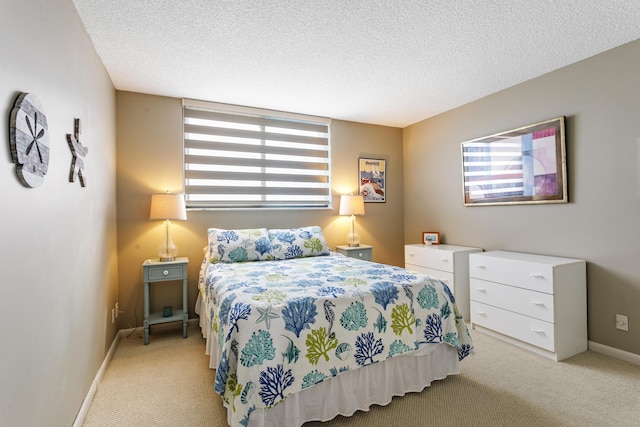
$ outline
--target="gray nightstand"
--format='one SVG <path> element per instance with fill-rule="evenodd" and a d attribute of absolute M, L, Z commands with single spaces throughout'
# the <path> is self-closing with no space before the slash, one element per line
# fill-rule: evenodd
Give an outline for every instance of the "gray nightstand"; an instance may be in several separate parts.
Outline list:
<path fill-rule="evenodd" d="M 151 259 L 147 260 L 142 264 L 144 281 L 144 344 L 147 345 L 149 341 L 149 331 L 150 325 L 178 321 L 183 321 L 183 337 L 187 338 L 188 319 L 187 296 L 187 268 L 189 260 L 185 257 L 180 257 L 172 261 L 161 262 L 157 259 Z M 178 281 L 182 279 L 183 295 L 183 306 L 181 310 L 173 310 L 171 315 L 166 315 L 163 311 L 150 313 L 150 284 L 155 282 L 172 281 Z"/>
<path fill-rule="evenodd" d="M 348 246 L 346 245 L 336 246 L 336 252 L 340 253 L 349 257 L 356 258 L 368 261 L 372 261 L 372 246 L 365 245 L 361 245 L 354 247 Z"/>

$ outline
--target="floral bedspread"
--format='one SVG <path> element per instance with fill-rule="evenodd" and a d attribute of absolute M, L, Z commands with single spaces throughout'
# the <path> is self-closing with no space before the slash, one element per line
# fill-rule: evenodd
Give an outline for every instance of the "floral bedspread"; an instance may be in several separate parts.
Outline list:
<path fill-rule="evenodd" d="M 219 357 L 214 388 L 222 397 L 237 424 L 246 426 L 253 409 L 272 407 L 290 395 L 346 371 L 359 368 L 416 349 L 423 344 L 446 343 L 457 348 L 460 361 L 472 351 L 471 338 L 448 287 L 438 279 L 396 267 L 364 261 L 339 255 L 332 255 L 279 261 L 203 264 L 206 271 L 200 284 L 200 292 L 211 320 L 211 327 L 218 339 Z"/>

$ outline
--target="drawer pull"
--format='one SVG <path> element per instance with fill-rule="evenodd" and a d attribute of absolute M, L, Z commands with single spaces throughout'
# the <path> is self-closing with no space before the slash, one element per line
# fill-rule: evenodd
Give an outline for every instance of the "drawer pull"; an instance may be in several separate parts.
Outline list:
<path fill-rule="evenodd" d="M 540 279 L 544 279 L 546 277 L 542 274 L 536 273 L 530 273 L 530 276 L 536 278 Z"/>
<path fill-rule="evenodd" d="M 476 268 L 481 269 L 486 269 L 486 266 L 482 264 L 476 264 Z"/>
<path fill-rule="evenodd" d="M 450 261 L 446 258 L 441 258 L 441 261 L 446 263 L 446 262 Z"/>
<path fill-rule="evenodd" d="M 169 275 L 169 271 L 168 270 L 164 270 L 163 273 L 164 276 L 168 276 Z"/>
<path fill-rule="evenodd" d="M 416 255 L 412 253 L 407 254 L 411 257 L 414 257 Z"/>
<path fill-rule="evenodd" d="M 487 313 L 483 311 L 477 311 L 477 314 L 481 316 L 486 317 L 487 315 Z"/>
<path fill-rule="evenodd" d="M 487 293 L 487 292 L 486 288 L 476 288 L 477 291 L 483 293 Z"/>
<path fill-rule="evenodd" d="M 545 335 L 544 331 L 540 329 L 535 328 L 531 328 L 531 330 L 537 334 L 541 335 Z"/>
<path fill-rule="evenodd" d="M 542 307 L 546 306 L 545 305 L 542 301 L 535 300 L 531 300 L 530 303 L 537 306 Z"/>
<path fill-rule="evenodd" d="M 363 255 L 362 251 L 361 253 L 360 251 L 358 254 L 359 257 L 362 257 Z"/>

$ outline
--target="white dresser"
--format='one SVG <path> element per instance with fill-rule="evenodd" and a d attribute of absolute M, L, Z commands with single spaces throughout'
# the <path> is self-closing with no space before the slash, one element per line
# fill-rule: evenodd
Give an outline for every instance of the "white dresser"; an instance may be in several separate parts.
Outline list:
<path fill-rule="evenodd" d="M 465 320 L 469 320 L 470 307 L 469 302 L 469 254 L 473 253 L 482 252 L 482 248 L 477 248 L 445 244 L 435 245 L 411 244 L 405 246 L 405 268 L 433 276 L 445 282 L 449 287 L 454 295 L 459 310 Z"/>
<path fill-rule="evenodd" d="M 503 251 L 490 251 L 479 254 L 470 254 L 469 261 L 471 312 L 472 327 L 558 361 L 588 350 L 587 325 L 586 262 L 581 260 Z"/>

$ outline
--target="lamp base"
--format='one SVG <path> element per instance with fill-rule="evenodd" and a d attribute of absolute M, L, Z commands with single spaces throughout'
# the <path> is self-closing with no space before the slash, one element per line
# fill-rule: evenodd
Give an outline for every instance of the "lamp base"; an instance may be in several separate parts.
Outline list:
<path fill-rule="evenodd" d="M 358 247 L 360 244 L 360 235 L 356 233 L 352 232 L 350 232 L 347 236 L 346 240 L 349 247 Z"/>
<path fill-rule="evenodd" d="M 175 261 L 178 252 L 177 248 L 173 242 L 170 235 L 169 231 L 170 221 L 165 219 L 165 238 L 161 245 L 159 246 L 158 251 L 158 256 L 161 262 Z"/>

